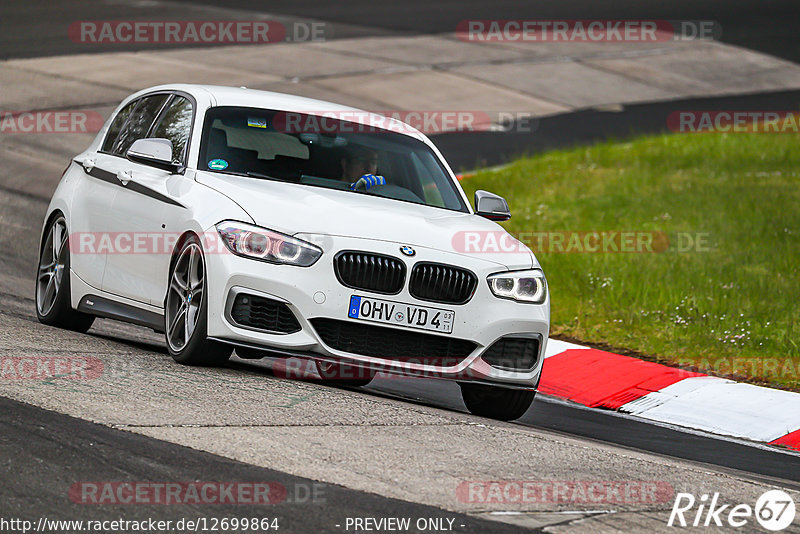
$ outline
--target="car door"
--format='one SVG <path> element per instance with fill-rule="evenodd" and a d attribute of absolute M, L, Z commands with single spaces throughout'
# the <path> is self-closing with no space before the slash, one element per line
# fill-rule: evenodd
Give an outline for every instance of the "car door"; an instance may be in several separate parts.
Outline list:
<path fill-rule="evenodd" d="M 135 109 L 141 103 L 141 99 L 136 99 L 122 107 L 114 117 L 105 138 L 97 151 L 87 152 L 74 160 L 82 166 L 82 176 L 76 183 L 71 210 L 70 227 L 72 249 L 71 268 L 83 281 L 100 290 L 102 284 L 108 249 L 108 241 L 103 238 L 109 227 L 109 220 L 112 214 L 109 209 L 118 190 L 119 182 L 116 176 L 118 159 L 111 155 L 113 147 L 120 133 Z"/>
<path fill-rule="evenodd" d="M 120 171 L 122 184 L 115 196 L 111 208 L 114 214 L 113 229 L 121 244 L 120 249 L 107 257 L 103 286 L 104 291 L 157 306 L 163 306 L 172 247 L 183 229 L 182 223 L 186 218 L 186 209 L 178 198 L 178 192 L 186 188 L 188 182 L 185 176 L 126 159 Z M 172 95 L 145 134 L 137 138 L 162 138 L 171 140 L 173 148 L 172 162 L 185 166 L 189 139 L 194 119 L 194 104 L 187 95 Z M 125 151 L 135 139 L 128 138 L 119 148 Z"/>

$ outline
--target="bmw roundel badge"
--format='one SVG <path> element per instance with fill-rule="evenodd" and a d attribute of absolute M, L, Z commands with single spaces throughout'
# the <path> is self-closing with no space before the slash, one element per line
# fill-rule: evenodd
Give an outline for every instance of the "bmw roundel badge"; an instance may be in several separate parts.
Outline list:
<path fill-rule="evenodd" d="M 400 252 L 405 255 L 410 257 L 415 255 L 416 253 L 415 251 L 412 247 L 408 246 L 404 246 L 400 247 Z"/>

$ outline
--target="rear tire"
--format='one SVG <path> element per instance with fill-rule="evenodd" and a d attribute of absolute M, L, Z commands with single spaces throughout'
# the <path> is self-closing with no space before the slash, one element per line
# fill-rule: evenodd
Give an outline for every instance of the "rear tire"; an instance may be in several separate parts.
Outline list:
<path fill-rule="evenodd" d="M 42 323 L 47 325 L 84 333 L 91 327 L 95 318 L 91 315 L 74 310 L 71 305 L 70 272 L 70 259 L 69 236 L 64 216 L 59 213 L 49 224 L 42 236 L 37 274 L 35 298 L 37 318 Z"/>
<path fill-rule="evenodd" d="M 231 346 L 216 342 L 207 339 L 207 316 L 208 302 L 205 265 L 202 247 L 198 238 L 193 235 L 183 241 L 181 247 L 172 261 L 165 304 L 165 338 L 169 352 L 175 361 L 184 365 L 213 366 L 221 365 L 229 359 L 233 351 Z"/>
<path fill-rule="evenodd" d="M 481 384 L 459 383 L 463 400 L 469 412 L 475 415 L 506 421 L 518 419 L 528 410 L 534 399 L 536 391 L 509 389 Z"/>

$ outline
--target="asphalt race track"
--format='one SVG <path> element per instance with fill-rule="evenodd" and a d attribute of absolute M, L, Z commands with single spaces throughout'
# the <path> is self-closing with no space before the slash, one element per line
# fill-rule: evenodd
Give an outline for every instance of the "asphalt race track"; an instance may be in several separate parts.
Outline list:
<path fill-rule="evenodd" d="M 460 514 L 448 513 L 432 507 L 379 497 L 375 495 L 317 482 L 254 466 L 46 411 L 6 399 L 0 399 L 0 424 L 4 437 L 0 442 L 0 456 L 13 460 L 15 471 L 21 475 L 17 484 L 4 484 L 0 492 L 4 516 L 30 517 L 87 516 L 85 508 L 64 498 L 63 487 L 70 487 L 72 476 L 84 480 L 112 480 L 133 476 L 143 480 L 194 480 L 200 472 L 207 480 L 266 480 L 280 484 L 286 489 L 286 500 L 269 509 L 271 515 L 278 518 L 281 529 L 292 532 L 316 532 L 335 531 L 334 525 L 345 524 L 347 516 L 369 516 L 380 515 L 443 518 L 451 519 L 461 532 L 487 531 L 514 532 L 514 527 Z M 187 504 L 167 507 L 155 505 L 143 510 L 141 514 L 175 521 L 208 515 L 201 505 Z M 221 504 L 215 508 L 215 515 L 231 517 L 263 517 L 263 505 Z M 125 517 L 127 504 L 92 509 L 91 519 L 101 520 Z M 43 458 L 50 459 L 47 466 L 40 465 Z M 300 506 L 303 513 L 295 513 Z"/>
<path fill-rule="evenodd" d="M 578 0 L 554 2 L 505 0 L 496 1 L 476 0 L 441 2 L 414 0 L 403 2 L 350 1 L 345 4 L 321 0 L 208 0 L 200 2 L 193 0 L 117 0 L 110 2 L 99 0 L 62 0 L 56 3 L 46 0 L 9 0 L 0 7 L 0 19 L 3 23 L 3 33 L 0 37 L 0 58 L 48 56 L 75 53 L 113 51 L 113 46 L 88 48 L 78 43 L 64 43 L 61 39 L 65 25 L 78 20 L 186 20 L 213 15 L 224 21 L 231 18 L 231 10 L 240 10 L 236 18 L 246 18 L 247 13 L 262 12 L 294 18 L 323 20 L 336 23 L 333 38 L 371 35 L 434 33 L 453 32 L 459 21 L 471 19 L 587 19 L 714 20 L 722 27 L 722 41 L 795 61 L 800 60 L 800 19 L 796 2 L 789 0 L 777 0 L 766 2 L 747 0 L 730 0 L 723 4 L 714 0 L 679 0 L 668 2 L 653 0 L 622 0 L 612 4 Z"/>
<path fill-rule="evenodd" d="M 486 166 L 500 165 L 522 154 L 532 155 L 547 150 L 572 147 L 610 139 L 624 139 L 639 135 L 667 133 L 664 117 L 676 110 L 694 109 L 703 110 L 748 109 L 777 110 L 793 109 L 800 99 L 800 91 L 792 90 L 756 94 L 692 99 L 628 105 L 618 110 L 586 110 L 540 118 L 530 132 L 516 131 L 509 124 L 509 132 L 444 133 L 434 136 L 436 144 L 455 169 L 469 170 Z"/>
<path fill-rule="evenodd" d="M 790 0 L 763 2 L 740 0 L 726 3 L 724 10 L 718 2 L 683 0 L 669 3 L 628 1 L 599 6 L 585 0 L 554 3 L 470 0 L 458 3 L 457 8 L 437 3 L 413 1 L 401 4 L 364 1 L 348 2 L 348 10 L 335 3 L 309 0 L 299 2 L 238 0 L 197 2 L 189 0 L 63 0 L 54 5 L 49 0 L 15 1 L 0 4 L 0 19 L 4 27 L 0 39 L 0 59 L 123 51 L 119 44 L 86 44 L 64 39 L 66 28 L 73 22 L 85 20 L 245 20 L 262 17 L 289 25 L 298 21 L 319 20 L 331 25 L 325 39 L 453 32 L 460 20 L 531 18 L 574 19 L 598 17 L 608 19 L 713 20 L 723 29 L 719 41 L 760 51 L 793 61 L 800 61 L 800 9 Z M 695 109 L 713 110 L 738 109 L 783 110 L 796 108 L 800 91 L 768 91 L 761 93 L 631 104 L 618 109 L 589 109 L 537 119 L 530 128 L 515 129 L 510 125 L 507 131 L 459 132 L 436 135 L 436 142 L 455 171 L 467 171 L 478 167 L 502 164 L 517 156 L 606 139 L 621 139 L 634 135 L 666 132 L 664 117 L 674 110 Z M 126 43 L 124 51 L 160 49 L 187 45 Z"/>
<path fill-rule="evenodd" d="M 319 381 L 276 378 L 273 360 L 247 361 L 236 358 L 223 368 L 186 368 L 171 361 L 161 337 L 143 328 L 98 319 L 87 335 L 59 331 L 37 323 L 32 296 L 41 221 L 58 175 L 51 165 L 65 163 L 64 148 L 41 138 L 30 158 L 39 178 L 7 188 L 8 169 L 0 173 L 0 357 L 87 358 L 104 370 L 93 380 L 0 381 L 0 518 L 100 519 L 275 516 L 284 532 L 344 532 L 347 517 L 451 518 L 456 532 L 509 532 L 548 526 L 553 532 L 640 531 L 664 530 L 673 500 L 641 505 L 600 506 L 541 505 L 532 511 L 514 504 L 472 505 L 456 498 L 455 489 L 462 481 L 502 479 L 563 480 L 659 480 L 677 491 L 723 493 L 728 502 L 752 502 L 768 488 L 800 492 L 800 455 L 750 443 L 650 424 L 636 419 L 540 397 L 517 423 L 500 423 L 467 414 L 456 384 L 432 380 L 380 379 L 364 389 L 332 387 Z M 335 2 L 299 1 L 208 0 L 205 7 L 189 1 L 83 0 L 13 2 L 0 5 L 0 58 L 11 58 L 81 53 L 81 45 L 63 41 L 63 26 L 74 20 L 169 19 L 213 16 L 217 5 L 244 17 L 254 8 L 285 17 L 307 17 L 337 21 L 337 37 L 451 31 L 457 21 L 469 18 L 523 18 L 535 8 L 537 18 L 609 18 L 714 19 L 724 27 L 723 41 L 799 61 L 797 8 L 794 2 L 719 2 L 682 0 L 668 4 L 627 0 L 610 9 L 581 0 L 556 3 L 470 0 L 434 5 L 430 2 L 383 3 L 361 0 L 345 11 Z M 496 134 L 444 135 L 436 139 L 456 167 L 503 163 L 511 154 L 661 130 L 665 108 L 660 104 L 642 104 L 615 111 L 591 110 L 541 120 L 535 133 L 500 136 Z M 271 507 L 248 505 L 84 505 L 68 498 L 73 485 L 89 481 L 271 481 L 287 489 L 287 500 Z M 716 110 L 741 106 L 768 109 L 795 109 L 800 91 L 683 102 L 682 106 Z M 317 500 L 306 497 L 315 486 L 322 492 Z"/>
<path fill-rule="evenodd" d="M 785 453 L 662 427 L 609 413 L 537 398 L 534 405 L 518 423 L 531 427 L 552 430 L 629 447 L 768 476 L 800 482 L 800 456 Z M 3 275 L 0 281 L 5 288 L 25 280 L 35 271 L 39 221 L 47 203 L 47 199 L 10 191 L 0 192 L 6 207 L 13 205 L 29 214 L 24 221 L 25 232 L 3 230 L 0 241 L 4 250 L 13 252 L 0 257 Z M 455 384 L 427 379 L 399 380 L 376 379 L 366 390 L 375 394 L 404 399 L 423 406 L 427 405 L 445 409 L 466 412 Z M 99 319 L 88 335 L 87 343 L 112 340 L 147 350 L 151 354 L 170 362 L 161 337 L 144 328 Z M 13 306 L 4 306 L 2 313 L 24 320 L 24 328 L 49 331 L 54 336 L 59 332 L 38 324 L 35 317 L 32 294 L 2 291 L 0 298 L 13 300 Z M 270 358 L 257 362 L 236 359 L 230 366 L 234 369 L 268 376 L 272 375 Z M 337 388 L 320 385 L 326 393 L 335 395 Z M 213 376 L 214 370 L 203 370 Z M 24 330 L 14 334 L 24 336 Z"/>
<path fill-rule="evenodd" d="M 46 206 L 45 199 L 2 191 L 3 223 L 0 245 L 7 252 L 0 260 L 2 354 L 16 356 L 48 354 L 100 358 L 108 377 L 78 385 L 55 381 L 37 384 L 4 381 L 2 395 L 106 425 L 94 425 L 38 408 L 2 400 L 0 443 L 6 478 L 19 478 L 19 486 L 4 486 L 3 501 L 16 516 L 36 517 L 46 509 L 54 518 L 114 517 L 115 507 L 93 507 L 90 512 L 62 497 L 72 483 L 83 480 L 244 480 L 263 479 L 289 484 L 309 483 L 296 475 L 326 480 L 339 477 L 320 465 L 299 465 L 327 448 L 327 442 L 317 444 L 313 434 L 333 428 L 343 430 L 330 437 L 337 446 L 347 447 L 360 440 L 346 436 L 379 431 L 368 449 L 387 447 L 371 459 L 359 460 L 357 446 L 341 468 L 371 471 L 366 463 L 400 467 L 392 456 L 394 439 L 399 439 L 403 429 L 436 428 L 457 430 L 477 425 L 498 431 L 513 429 L 526 439 L 573 444 L 580 449 L 605 450 L 704 473 L 714 473 L 737 486 L 761 483 L 800 490 L 800 456 L 766 448 L 662 427 L 541 397 L 521 420 L 513 424 L 497 423 L 467 415 L 455 384 L 430 380 L 379 380 L 363 390 L 330 387 L 322 383 L 273 378 L 270 359 L 256 362 L 235 359 L 224 369 L 193 369 L 172 363 L 159 337 L 146 329 L 99 319 L 87 335 L 67 333 L 38 324 L 34 316 L 30 272 L 34 272 L 39 220 Z M 326 484 L 329 504 L 310 514 L 287 505 L 274 511 L 295 532 L 335 530 L 338 514 L 380 516 L 401 509 L 415 517 L 426 517 L 439 511 Z M 536 474 L 547 480 L 555 473 L 593 471 L 595 460 L 579 455 L 570 459 L 548 458 Z M 238 463 L 232 471 L 229 460 L 193 450 L 199 448 L 260 465 L 274 455 L 278 467 L 268 471 Z M 417 472 L 397 475 L 413 487 L 435 484 L 433 475 Z M 467 532 L 499 531 L 469 517 L 458 515 Z M 158 517 L 182 517 L 198 511 L 180 507 L 158 512 Z M 280 437 L 302 441 L 283 445 L 299 454 L 288 454 L 272 441 Z M 474 447 L 481 442 L 454 436 L 454 446 Z M 406 501 L 429 502 L 410 495 L 398 492 Z M 257 446 L 274 446 L 274 451 L 251 452 Z M 153 439 L 193 444 L 191 449 Z M 147 517 L 147 507 L 136 510 L 136 517 Z M 433 496 L 430 503 L 441 506 L 440 497 Z M 430 455 L 439 463 L 441 450 Z M 277 428 L 282 431 L 274 438 L 267 437 Z M 401 432 L 384 436 L 385 428 Z M 410 443 L 418 443 L 418 437 L 409 436 Z M 353 485 L 364 483 L 355 475 Z M 213 509 L 218 517 L 225 509 Z"/>

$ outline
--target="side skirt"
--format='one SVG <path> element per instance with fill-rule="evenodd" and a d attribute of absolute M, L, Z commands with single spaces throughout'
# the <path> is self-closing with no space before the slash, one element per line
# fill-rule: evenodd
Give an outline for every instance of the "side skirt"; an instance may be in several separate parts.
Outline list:
<path fill-rule="evenodd" d="M 164 319 L 163 315 L 114 301 L 92 294 L 82 296 L 77 309 L 82 312 L 100 317 L 118 320 L 151 328 L 157 332 L 164 333 Z"/>

